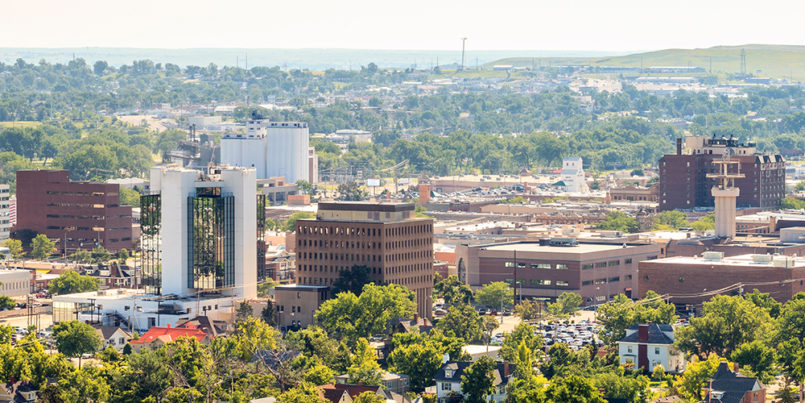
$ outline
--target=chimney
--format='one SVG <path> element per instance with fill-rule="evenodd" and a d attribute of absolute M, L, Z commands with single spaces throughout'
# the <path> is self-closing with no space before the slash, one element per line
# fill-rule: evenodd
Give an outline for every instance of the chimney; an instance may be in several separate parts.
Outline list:
<path fill-rule="evenodd" d="M 677 155 L 681 155 L 682 153 L 682 139 L 681 137 L 676 139 L 676 153 Z"/>
<path fill-rule="evenodd" d="M 416 325 L 417 324 L 419 323 L 418 320 L 419 318 L 418 313 L 414 313 L 413 319 Z"/>
<path fill-rule="evenodd" d="M 510 374 L 510 365 L 508 361 L 507 361 L 505 362 L 504 363 L 503 378 L 507 378 Z"/>
<path fill-rule="evenodd" d="M 169 323 L 167 323 L 166 327 L 169 328 L 171 328 L 171 324 Z"/>
<path fill-rule="evenodd" d="M 639 324 L 638 327 L 638 342 L 648 342 L 649 337 L 649 333 L 648 324 Z"/>
<path fill-rule="evenodd" d="M 738 373 L 740 368 L 740 365 L 737 363 L 733 363 L 733 372 Z"/>

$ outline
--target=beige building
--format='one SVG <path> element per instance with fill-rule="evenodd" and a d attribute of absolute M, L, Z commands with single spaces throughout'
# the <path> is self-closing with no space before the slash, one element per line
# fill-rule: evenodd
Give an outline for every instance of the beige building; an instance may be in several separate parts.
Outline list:
<path fill-rule="evenodd" d="M 0 270 L 0 295 L 14 298 L 15 297 L 23 297 L 27 295 L 31 292 L 31 272 L 27 270 Z"/>
<path fill-rule="evenodd" d="M 282 329 L 294 329 L 303 328 L 315 323 L 314 315 L 322 303 L 327 299 L 329 287 L 323 286 L 311 286 L 292 284 L 286 285 L 279 285 L 274 288 L 275 306 L 278 326 Z"/>

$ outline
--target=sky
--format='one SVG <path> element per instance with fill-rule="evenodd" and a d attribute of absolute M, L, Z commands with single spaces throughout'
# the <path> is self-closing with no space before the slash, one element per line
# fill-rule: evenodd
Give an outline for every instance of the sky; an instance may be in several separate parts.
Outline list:
<path fill-rule="evenodd" d="M 668 1 L 646 0 L 514 0 L 498 1 L 410 0 L 400 1 L 366 0 L 144 0 L 132 1 L 110 0 L 3 0 L 0 9 L 0 47 L 47 47 L 224 48 L 322 48 L 443 50 L 461 48 L 461 37 L 467 37 L 467 50 L 545 50 L 638 51 L 672 48 L 689 48 L 755 43 L 805 45 L 805 30 L 801 28 L 801 18 L 805 13 L 805 1 L 687 0 Z"/>

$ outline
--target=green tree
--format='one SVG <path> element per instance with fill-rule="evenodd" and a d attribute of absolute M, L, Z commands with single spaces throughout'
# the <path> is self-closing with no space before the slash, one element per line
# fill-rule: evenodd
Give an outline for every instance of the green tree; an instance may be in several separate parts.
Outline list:
<path fill-rule="evenodd" d="M 33 239 L 31 243 L 32 250 L 31 255 L 34 259 L 41 260 L 45 259 L 52 255 L 56 250 L 54 242 L 49 239 L 46 235 L 42 234 L 38 234 Z"/>
<path fill-rule="evenodd" d="M 385 332 L 390 321 L 396 318 L 411 318 L 416 311 L 416 305 L 413 291 L 396 284 L 381 286 L 370 283 L 364 286 L 362 293 L 358 296 L 350 292 L 344 292 L 339 294 L 334 298 L 324 302 L 316 313 L 315 317 L 320 326 L 332 336 L 346 340 L 351 343 L 362 337 L 367 337 Z"/>
<path fill-rule="evenodd" d="M 708 355 L 712 353 L 723 355 L 731 355 L 740 345 L 761 339 L 772 333 L 771 328 L 772 320 L 766 310 L 741 297 L 717 295 L 703 304 L 703 315 L 690 319 L 690 325 L 677 330 L 675 346 L 690 354 Z"/>
<path fill-rule="evenodd" d="M 300 191 L 304 194 L 313 194 L 314 187 L 310 182 L 301 179 L 296 182 L 299 190 Z"/>
<path fill-rule="evenodd" d="M 805 209 L 805 201 L 800 200 L 792 197 L 786 197 L 781 200 L 780 209 L 789 209 L 798 210 Z"/>
<path fill-rule="evenodd" d="M 475 294 L 475 301 L 482 306 L 495 307 L 509 306 L 514 304 L 514 295 L 513 290 L 506 282 L 492 282 L 477 290 Z"/>
<path fill-rule="evenodd" d="M 758 340 L 740 345 L 730 356 L 731 360 L 739 364 L 744 367 L 749 367 L 752 371 L 763 382 L 767 384 L 773 380 L 774 374 L 774 368 L 776 361 L 776 351 L 764 343 Z"/>
<path fill-rule="evenodd" d="M 601 397 L 600 393 L 590 380 L 584 378 L 576 375 L 571 375 L 555 382 L 551 382 L 547 389 L 545 394 L 548 401 L 553 402 L 584 403 L 604 403 L 607 401 Z"/>
<path fill-rule="evenodd" d="M 461 283 L 461 282 L 456 275 L 451 275 L 446 278 L 436 283 L 434 287 L 434 294 L 438 297 L 443 298 L 445 305 L 449 307 L 450 306 L 460 304 L 468 304 L 473 294 L 471 289 L 468 285 Z"/>
<path fill-rule="evenodd" d="M 715 230 L 715 221 L 714 214 L 711 213 L 706 215 L 695 221 L 691 223 L 691 227 L 696 231 L 702 232 L 709 230 Z"/>
<path fill-rule="evenodd" d="M 376 392 L 366 391 L 357 396 L 353 402 L 354 403 L 384 403 L 387 401 L 380 396 Z"/>
<path fill-rule="evenodd" d="M 73 271 L 66 271 L 59 277 L 51 281 L 48 285 L 48 290 L 51 295 L 57 295 L 78 293 L 98 290 L 98 279 L 87 275 L 80 275 Z"/>
<path fill-rule="evenodd" d="M 366 385 L 379 385 L 382 375 L 380 366 L 377 361 L 376 351 L 364 337 L 357 340 L 355 351 L 351 358 L 351 365 L 346 369 L 349 376 L 350 383 L 354 384 L 360 382 Z"/>
<path fill-rule="evenodd" d="M 467 304 L 450 306 L 447 315 L 436 324 L 436 328 L 442 331 L 445 335 L 460 338 L 468 342 L 480 340 L 483 336 L 483 320 L 476 310 Z"/>
<path fill-rule="evenodd" d="M 268 350 L 277 348 L 280 336 L 278 331 L 261 320 L 253 317 L 249 317 L 237 323 L 236 328 L 232 336 L 237 354 L 242 361 L 250 361 L 257 350 Z"/>
<path fill-rule="evenodd" d="M 9 249 L 9 252 L 13 259 L 18 260 L 22 258 L 25 254 L 24 249 L 23 251 L 21 240 L 10 238 L 4 241 L 3 245 Z"/>
<path fill-rule="evenodd" d="M 699 402 L 704 396 L 704 389 L 710 380 L 716 372 L 720 362 L 720 358 L 716 354 L 711 354 L 707 360 L 688 363 L 684 372 L 674 383 L 674 388 L 680 396 L 688 401 Z"/>
<path fill-rule="evenodd" d="M 111 253 L 102 246 L 98 245 L 91 252 L 92 261 L 95 263 L 103 263 L 108 261 L 111 257 Z"/>
<path fill-rule="evenodd" d="M 281 394 L 277 400 L 281 403 L 328 403 L 329 401 L 321 397 L 319 389 L 317 389 L 315 385 L 307 382 L 303 382 L 295 387 Z"/>
<path fill-rule="evenodd" d="M 603 397 L 609 401 L 617 399 L 638 403 L 638 402 L 645 403 L 649 402 L 651 397 L 651 391 L 649 387 L 649 381 L 648 377 L 641 375 L 636 377 L 624 376 L 614 372 L 603 372 L 595 375 L 592 380 L 595 387 L 599 390 L 603 390 Z"/>
<path fill-rule="evenodd" d="M 464 402 L 475 403 L 481 403 L 486 402 L 487 396 L 495 394 L 496 388 L 494 383 L 495 379 L 494 372 L 497 365 L 493 359 L 487 356 L 481 356 L 478 360 L 474 362 L 466 369 L 461 377 L 461 391 L 464 397 Z"/>
<path fill-rule="evenodd" d="M 648 291 L 643 299 L 637 301 L 633 301 L 624 295 L 619 294 L 609 302 L 598 307 L 596 314 L 597 319 L 603 326 L 598 336 L 609 345 L 625 337 L 626 329 L 637 324 L 646 323 L 671 324 L 676 323 L 675 306 L 664 301 L 659 295 L 652 291 Z"/>
<path fill-rule="evenodd" d="M 8 296 L 4 295 L 0 296 L 0 310 L 4 310 L 13 309 L 16 305 L 16 301 Z M 3 284 L 1 283 L 0 283 L 1 286 Z"/>
<path fill-rule="evenodd" d="M 304 376 L 304 380 L 313 384 L 318 385 L 324 385 L 332 382 L 334 375 L 333 371 L 325 365 L 318 364 L 306 370 Z"/>
<path fill-rule="evenodd" d="M 242 301 L 238 306 L 236 313 L 236 319 L 238 322 L 243 321 L 253 316 L 253 309 L 251 305 L 246 301 Z"/>
<path fill-rule="evenodd" d="M 339 185 L 337 189 L 337 195 L 336 200 L 345 201 L 359 201 L 364 200 L 368 198 L 368 194 L 358 183 L 353 181 Z"/>
<path fill-rule="evenodd" d="M 687 215 L 677 210 L 671 210 L 669 211 L 664 211 L 658 214 L 654 219 L 652 225 L 652 230 L 677 230 L 681 228 L 690 226 L 690 222 L 687 221 Z"/>
<path fill-rule="evenodd" d="M 543 343 L 542 337 L 535 331 L 534 327 L 526 323 L 520 323 L 514 328 L 512 332 L 508 332 L 504 333 L 504 339 L 501 346 L 500 352 L 500 356 L 504 361 L 513 362 L 517 361 L 518 354 L 518 350 L 522 344 L 533 353 L 541 350 Z M 536 365 L 536 361 L 528 363 L 532 366 Z M 534 357 L 535 361 L 538 358 Z"/>
<path fill-rule="evenodd" d="M 778 342 L 782 342 L 794 339 L 801 340 L 805 340 L 805 293 L 799 293 L 784 304 L 776 321 L 776 333 L 774 339 Z"/>
<path fill-rule="evenodd" d="M 625 213 L 618 211 L 609 212 L 603 222 L 599 223 L 598 228 L 604 230 L 611 230 L 631 233 L 639 231 L 639 227 L 635 218 L 627 215 Z"/>
<path fill-rule="evenodd" d="M 59 352 L 69 357 L 79 357 L 79 369 L 81 366 L 81 356 L 84 354 L 92 354 L 99 350 L 103 344 L 100 336 L 93 327 L 85 323 L 78 321 L 65 321 L 55 325 L 53 329 L 53 335 Z"/>
<path fill-rule="evenodd" d="M 131 257 L 128 250 L 124 248 L 122 248 L 118 253 L 118 258 L 120 259 L 120 263 L 122 264 L 126 264 L 129 258 Z"/>
<path fill-rule="evenodd" d="M 566 317 L 575 314 L 581 305 L 582 301 L 582 297 L 578 294 L 571 292 L 563 292 L 557 299 L 556 303 L 548 303 L 548 311 L 553 315 L 557 317 Z"/>
<path fill-rule="evenodd" d="M 540 302 L 536 302 L 529 299 L 524 299 L 520 304 L 516 305 L 514 311 L 516 315 L 520 317 L 524 321 L 528 321 L 535 320 L 539 318 L 541 313 L 541 307 Z"/>
<path fill-rule="evenodd" d="M 135 207 L 140 207 L 140 199 L 141 195 L 138 191 L 124 186 L 120 186 L 119 191 L 119 203 L 122 205 L 127 205 Z"/>
<path fill-rule="evenodd" d="M 83 368 L 72 372 L 67 376 L 58 380 L 58 388 L 53 392 L 59 400 L 65 402 L 100 402 L 107 401 L 110 392 L 110 388 L 105 379 L 101 374 L 101 371 L 95 368 Z"/>
<path fill-rule="evenodd" d="M 778 302 L 767 293 L 762 293 L 754 288 L 752 293 L 747 293 L 743 294 L 744 298 L 750 301 L 757 306 L 766 310 L 773 319 L 775 319 L 779 317 L 783 305 Z"/>
<path fill-rule="evenodd" d="M 273 327 L 277 325 L 276 318 L 276 311 L 274 303 L 272 300 L 266 300 L 266 306 L 262 309 L 261 314 L 261 319 L 268 325 Z"/>
<path fill-rule="evenodd" d="M 416 392 L 420 392 L 424 391 L 426 387 L 434 384 L 433 378 L 440 367 L 442 363 L 443 352 L 439 345 L 433 342 L 419 343 L 399 346 L 394 349 L 389 358 L 389 369 L 394 372 L 409 375 L 411 390 Z"/>
<path fill-rule="evenodd" d="M 306 356 L 316 360 L 330 367 L 336 367 L 335 362 L 338 356 L 339 345 L 337 341 L 329 337 L 325 331 L 321 328 L 316 326 L 310 326 L 295 332 L 289 332 L 286 336 L 285 340 L 289 347 L 297 351 Z"/>
<path fill-rule="evenodd" d="M 295 225 L 298 220 L 303 219 L 311 219 L 315 217 L 314 213 L 306 211 L 300 211 L 293 214 L 282 224 L 281 229 L 284 231 L 295 231 L 296 227 Z"/>
<path fill-rule="evenodd" d="M 337 279 L 333 282 L 332 289 L 332 295 L 336 295 L 342 292 L 351 292 L 356 295 L 360 295 L 365 285 L 371 282 L 370 279 L 371 268 L 363 265 L 354 265 L 349 269 L 340 271 Z"/>
<path fill-rule="evenodd" d="M 69 259 L 74 262 L 87 264 L 92 263 L 92 255 L 89 251 L 82 249 L 78 249 L 71 255 L 70 255 Z"/>

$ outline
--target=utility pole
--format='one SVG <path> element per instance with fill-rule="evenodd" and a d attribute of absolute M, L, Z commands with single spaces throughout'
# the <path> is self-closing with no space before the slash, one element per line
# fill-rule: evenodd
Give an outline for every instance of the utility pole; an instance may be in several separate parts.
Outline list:
<path fill-rule="evenodd" d="M 461 67 L 459 71 L 463 71 L 464 67 L 465 55 L 465 45 L 466 41 L 468 38 L 467 37 L 463 37 L 462 40 L 462 52 Z"/>

